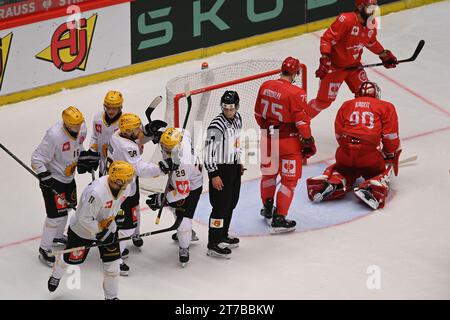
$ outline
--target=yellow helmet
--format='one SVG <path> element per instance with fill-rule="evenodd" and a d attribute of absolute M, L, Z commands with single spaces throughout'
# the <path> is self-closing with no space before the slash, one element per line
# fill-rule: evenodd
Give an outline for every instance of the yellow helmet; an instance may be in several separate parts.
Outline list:
<path fill-rule="evenodd" d="M 119 108 L 123 106 L 123 97 L 121 93 L 122 92 L 110 90 L 112 91 L 107 92 L 107 93 L 104 99 L 104 105 L 105 107 L 114 108 Z"/>
<path fill-rule="evenodd" d="M 131 182 L 134 176 L 135 172 L 134 168 L 132 165 L 125 161 L 113 161 L 109 168 L 108 175 L 109 173 L 109 179 L 113 182 L 119 185 L 123 186 Z"/>
<path fill-rule="evenodd" d="M 120 132 L 124 133 L 141 127 L 141 121 L 139 117 L 137 115 L 129 113 L 125 113 L 120 117 L 119 122 L 119 128 Z"/>
<path fill-rule="evenodd" d="M 182 140 L 182 136 L 181 132 L 176 129 L 177 128 L 170 127 L 165 130 L 161 136 L 160 141 L 160 143 L 163 148 L 167 150 L 171 150 L 177 146 L 181 141 Z"/>
<path fill-rule="evenodd" d="M 66 126 L 75 126 L 80 125 L 83 123 L 84 119 L 83 114 L 77 108 L 73 106 L 69 106 L 69 107 L 62 111 L 62 117 L 63 121 Z"/>

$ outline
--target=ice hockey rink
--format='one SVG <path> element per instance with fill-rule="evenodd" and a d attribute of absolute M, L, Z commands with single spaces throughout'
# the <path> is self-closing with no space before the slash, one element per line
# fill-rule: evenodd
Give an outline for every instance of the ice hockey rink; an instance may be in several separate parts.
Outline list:
<path fill-rule="evenodd" d="M 313 120 L 312 127 L 318 151 L 305 168 L 296 192 L 291 215 L 297 222 L 298 228 L 294 234 L 269 235 L 259 214 L 258 172 L 254 166 L 247 171 L 239 204 L 230 231 L 241 238 L 241 246 L 234 250 L 230 261 L 206 257 L 208 203 L 207 194 L 203 196 L 193 225 L 201 241 L 191 245 L 191 261 L 184 270 L 178 263 L 178 248 L 166 233 L 144 238 L 142 251 L 130 246 L 130 276 L 120 278 L 120 299 L 163 299 L 168 300 L 195 299 L 450 299 L 450 68 L 450 0 L 438 3 L 384 16 L 379 36 L 380 42 L 400 59 L 410 57 L 420 39 L 427 42 L 416 62 L 401 64 L 395 69 L 373 68 L 367 70 L 370 79 L 376 81 L 382 89 L 382 98 L 395 104 L 399 117 L 403 157 L 418 155 L 418 160 L 401 168 L 399 176 L 393 179 L 391 195 L 385 209 L 373 211 L 359 203 L 350 193 L 343 202 L 311 205 L 304 191 L 306 177 L 317 175 L 333 157 L 336 146 L 333 124 L 338 105 L 352 97 L 346 86 L 342 86 L 336 103 Z M 52 270 L 38 261 L 38 249 L 41 230 L 45 216 L 44 205 L 37 181 L 4 152 L 0 150 L 0 212 L 0 299 L 103 299 L 101 262 L 97 250 L 92 250 L 85 264 L 81 265 L 81 288 L 70 289 L 64 277 L 56 293 L 48 294 L 47 281 Z M 0 141 L 26 163 L 48 128 L 59 119 L 62 109 L 73 104 L 83 112 L 88 122 L 89 137 L 93 115 L 101 109 L 103 96 L 110 89 L 121 90 L 125 98 L 124 110 L 136 113 L 143 117 L 146 106 L 156 95 L 164 95 L 166 82 L 174 77 L 199 70 L 202 60 L 196 60 L 132 76 L 60 93 L 0 108 Z M 323 30 L 286 40 L 274 42 L 231 53 L 225 53 L 205 59 L 211 67 L 253 58 L 268 59 L 295 56 L 309 67 L 308 98 L 315 96 L 319 84 L 313 73 L 318 66 L 319 38 Z M 155 213 L 146 209 L 144 192 L 141 197 L 142 219 L 141 231 L 146 232 L 171 225 L 174 219 L 169 212 L 164 212 L 160 226 L 154 225 Z M 78 195 L 90 180 L 90 175 L 77 176 Z M 152 117 L 165 118 L 165 98 Z M 369 52 L 364 54 L 364 63 L 378 62 L 378 57 Z M 143 154 L 149 160 L 156 148 L 150 143 Z M 375 275 L 380 286 L 371 286 Z M 165 187 L 162 179 L 158 187 Z"/>

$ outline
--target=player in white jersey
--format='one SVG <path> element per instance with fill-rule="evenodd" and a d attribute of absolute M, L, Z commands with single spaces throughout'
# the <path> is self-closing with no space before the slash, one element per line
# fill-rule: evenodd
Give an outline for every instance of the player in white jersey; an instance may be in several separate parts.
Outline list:
<path fill-rule="evenodd" d="M 97 242 L 103 243 L 99 248 L 100 256 L 103 262 L 103 289 L 106 300 L 118 300 L 118 291 L 121 257 L 119 246 L 116 219 L 121 205 L 131 191 L 131 184 L 135 172 L 132 165 L 124 161 L 114 161 L 109 167 L 109 174 L 91 182 L 84 190 L 81 196 L 79 205 L 69 224 L 68 239 L 66 249 L 71 249 L 91 245 Z M 53 271 L 48 281 L 48 288 L 50 292 L 55 291 L 69 264 L 76 265 L 84 262 L 89 252 L 89 248 L 73 251 L 57 257 Z"/>
<path fill-rule="evenodd" d="M 168 192 L 164 204 L 176 209 L 174 213 L 177 216 L 182 215 L 183 219 L 177 230 L 177 237 L 179 244 L 179 260 L 183 268 L 189 260 L 189 248 L 192 238 L 196 236 L 192 229 L 192 221 L 202 190 L 203 182 L 202 167 L 198 158 L 195 154 L 192 146 L 189 132 L 185 130 L 182 134 L 181 129 L 170 127 L 164 130 L 160 137 L 159 142 L 163 159 L 167 160 L 171 159 L 180 166 L 174 170 L 171 177 L 170 184 L 170 192 Z M 148 196 L 146 203 L 153 210 L 158 210 L 163 204 L 163 193 L 156 193 Z"/>
<path fill-rule="evenodd" d="M 123 102 L 124 100 L 122 94 L 118 91 L 108 91 L 104 99 L 104 110 L 95 115 L 93 121 L 93 131 L 90 142 L 90 150 L 87 151 L 93 162 L 96 156 L 97 158 L 97 163 L 99 162 L 100 166 L 99 171 L 101 176 L 106 170 L 106 160 L 109 141 L 113 133 L 119 129 L 118 122 L 122 114 Z"/>
<path fill-rule="evenodd" d="M 173 168 L 173 164 L 170 159 L 161 161 L 158 165 L 151 163 L 147 163 L 142 160 L 140 146 L 135 142 L 143 137 L 143 133 L 141 126 L 142 124 L 140 119 L 136 114 L 126 113 L 119 118 L 119 130 L 114 133 L 110 139 L 106 162 L 106 168 L 113 161 L 120 160 L 127 161 L 135 167 L 136 178 L 131 185 L 131 194 L 121 206 L 125 214 L 125 220 L 119 227 L 119 234 L 122 238 L 134 235 L 137 226 L 140 213 L 139 201 L 140 197 L 139 186 L 139 177 L 148 178 L 156 177 L 165 174 L 169 169 Z M 124 262 L 121 266 L 121 275 L 127 275 L 129 268 Z M 126 248 L 126 243 L 121 241 L 121 252 L 125 258 L 124 252 Z"/>
<path fill-rule="evenodd" d="M 62 120 L 48 129 L 42 141 L 32 154 L 31 161 L 31 165 L 33 169 L 38 175 L 40 181 L 39 185 L 42 191 L 46 209 L 47 216 L 45 220 L 39 251 L 39 258 L 47 265 L 52 266 L 56 258 L 48 256 L 48 252 L 51 250 L 53 242 L 64 242 L 64 232 L 68 215 L 68 209 L 76 207 L 77 201 L 76 184 L 74 179 L 74 175 L 80 153 L 84 150 L 83 145 L 87 132 L 83 115 L 77 108 L 71 106 L 62 111 Z"/>

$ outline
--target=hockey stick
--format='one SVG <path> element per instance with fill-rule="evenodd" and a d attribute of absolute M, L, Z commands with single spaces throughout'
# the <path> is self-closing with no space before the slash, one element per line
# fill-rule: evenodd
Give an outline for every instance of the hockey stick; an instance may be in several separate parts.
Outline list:
<path fill-rule="evenodd" d="M 37 179 L 40 180 L 37 174 L 9 150 L 1 143 L 0 144 L 0 148 L 1 148 L 9 155 L 15 160 L 30 173 Z M 54 195 L 59 196 L 57 197 L 64 201 L 66 200 L 52 188 L 49 188 Z M 73 207 L 68 207 L 68 209 L 71 208 L 76 209 Z"/>
<path fill-rule="evenodd" d="M 416 155 L 400 160 L 398 164 L 399 166 L 412 162 L 416 161 L 419 158 L 417 157 L 419 156 Z"/>
<path fill-rule="evenodd" d="M 149 122 L 151 122 L 151 115 L 156 107 L 159 105 L 162 100 L 162 96 L 159 96 L 155 97 L 147 108 L 145 112 L 145 114 Z"/>
<path fill-rule="evenodd" d="M 148 236 L 166 232 L 174 230 L 178 228 L 181 223 L 183 219 L 183 215 L 177 215 L 175 222 L 172 226 L 167 228 L 154 231 L 126 237 L 117 239 L 114 243 L 118 243 L 122 241 L 137 239 Z M 52 250 L 49 254 L 49 256 L 53 256 L 60 255 L 73 252 L 78 251 L 89 249 L 96 247 L 105 246 L 110 246 L 112 243 L 106 244 L 101 242 L 95 241 L 92 245 L 84 246 L 79 247 L 56 251 Z"/>
<path fill-rule="evenodd" d="M 163 193 L 164 191 L 163 189 L 159 188 L 154 188 L 143 185 L 140 185 L 140 190 L 141 190 L 152 193 Z"/>
<path fill-rule="evenodd" d="M 398 61 L 397 64 L 408 62 L 414 62 L 422 50 L 425 44 L 425 42 L 424 40 L 420 40 L 412 56 L 409 58 L 401 60 Z M 381 66 L 383 65 L 382 61 L 381 63 L 368 64 L 366 65 L 358 66 L 354 67 L 346 68 L 346 70 L 350 70 L 366 68 Z"/>
<path fill-rule="evenodd" d="M 185 95 L 188 104 L 187 111 L 185 119 L 183 123 L 182 132 L 182 138 L 180 139 L 183 139 L 184 130 L 185 130 L 191 110 L 192 106 L 192 99 L 190 90 L 189 85 L 187 82 L 185 85 Z M 162 199 L 162 203 L 164 204 L 166 200 L 167 194 L 169 190 L 171 179 L 172 179 L 173 171 L 171 171 L 168 178 Z M 155 222 L 157 225 L 160 223 L 160 219 L 164 205 L 159 209 Z M 177 229 L 181 220 L 179 222 L 177 226 L 177 224 L 178 216 L 175 224 L 170 228 L 173 228 L 165 231 L 169 231 Z"/>

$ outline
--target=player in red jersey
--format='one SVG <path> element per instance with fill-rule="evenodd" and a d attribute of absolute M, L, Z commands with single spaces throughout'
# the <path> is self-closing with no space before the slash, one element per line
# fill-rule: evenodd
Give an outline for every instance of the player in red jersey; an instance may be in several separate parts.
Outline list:
<path fill-rule="evenodd" d="M 338 111 L 335 122 L 335 132 L 339 146 L 336 152 L 336 162 L 325 170 L 322 176 L 307 179 L 308 197 L 314 202 L 338 199 L 344 197 L 345 193 L 352 190 L 353 184 L 361 175 L 365 180 L 353 190 L 357 197 L 374 209 L 383 208 L 389 189 L 389 177 L 392 169 L 398 175 L 398 161 L 401 151 L 398 130 L 398 118 L 394 105 L 386 101 L 380 99 L 380 89 L 374 82 L 364 82 L 359 91 L 359 97 L 345 102 Z"/>
<path fill-rule="evenodd" d="M 255 118 L 261 129 L 261 169 L 262 173 L 261 186 L 261 196 L 264 207 L 261 211 L 261 215 L 271 221 L 272 233 L 291 231 L 295 229 L 296 222 L 286 219 L 298 180 L 301 176 L 303 158 L 308 158 L 315 154 L 316 150 L 310 127 L 310 118 L 304 111 L 307 101 L 306 94 L 304 90 L 292 84 L 299 72 L 301 66 L 299 60 L 289 56 L 284 61 L 281 68 L 282 73 L 280 78 L 276 80 L 269 80 L 261 84 L 255 106 Z M 274 208 L 274 198 L 277 184 L 276 179 L 279 174 L 281 178 L 281 186 L 277 194 L 276 203 L 276 208 Z"/>
<path fill-rule="evenodd" d="M 377 31 L 374 16 L 377 6 L 377 0 L 355 0 L 356 8 L 353 12 L 343 13 L 337 17 L 336 21 L 325 31 L 321 38 L 320 50 L 321 54 L 320 65 L 315 74 L 320 79 L 320 83 L 317 97 L 309 102 L 306 111 L 312 119 L 329 106 L 336 99 L 339 89 L 344 80 L 350 89 L 356 96 L 361 85 L 365 81 L 369 81 L 365 69 L 361 68 L 361 57 L 364 46 L 372 52 L 378 55 L 386 68 L 392 68 L 396 67 L 397 59 L 390 50 L 385 50 L 377 39 Z"/>

